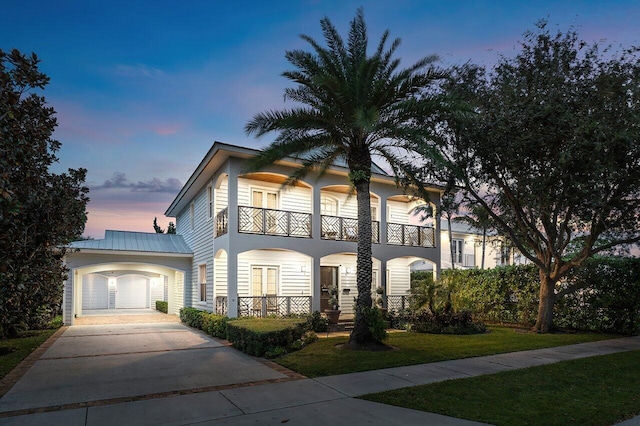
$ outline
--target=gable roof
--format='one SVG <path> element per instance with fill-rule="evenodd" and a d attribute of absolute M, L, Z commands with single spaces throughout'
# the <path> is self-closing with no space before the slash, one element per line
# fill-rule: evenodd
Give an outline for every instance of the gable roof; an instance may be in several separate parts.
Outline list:
<path fill-rule="evenodd" d="M 148 233 L 124 231 L 105 230 L 105 239 L 76 241 L 70 244 L 70 248 L 84 251 L 88 250 L 111 251 L 143 252 L 148 253 L 160 253 L 182 255 L 193 255 L 192 251 L 186 243 L 181 235 L 171 234 Z"/>

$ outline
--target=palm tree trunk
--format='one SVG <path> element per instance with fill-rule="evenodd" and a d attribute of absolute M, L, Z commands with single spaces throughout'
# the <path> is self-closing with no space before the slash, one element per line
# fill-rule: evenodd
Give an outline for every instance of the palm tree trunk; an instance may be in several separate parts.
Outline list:
<path fill-rule="evenodd" d="M 354 183 L 356 191 L 358 211 L 357 268 L 357 286 L 358 294 L 356 304 L 356 311 L 354 328 L 350 336 L 349 345 L 356 346 L 364 345 L 375 342 L 368 323 L 366 314 L 372 305 L 371 291 L 372 275 L 372 242 L 370 196 L 370 184 L 368 179 L 360 179 Z"/>

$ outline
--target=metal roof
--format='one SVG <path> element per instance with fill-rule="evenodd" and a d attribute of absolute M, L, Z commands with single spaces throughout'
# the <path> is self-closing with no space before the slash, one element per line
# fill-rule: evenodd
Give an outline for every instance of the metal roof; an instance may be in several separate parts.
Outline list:
<path fill-rule="evenodd" d="M 71 243 L 70 246 L 73 249 L 139 252 L 160 253 L 187 254 L 192 254 L 193 252 L 186 243 L 181 235 L 171 234 L 149 233 L 109 230 L 105 230 L 105 239 L 93 240 L 84 240 Z"/>

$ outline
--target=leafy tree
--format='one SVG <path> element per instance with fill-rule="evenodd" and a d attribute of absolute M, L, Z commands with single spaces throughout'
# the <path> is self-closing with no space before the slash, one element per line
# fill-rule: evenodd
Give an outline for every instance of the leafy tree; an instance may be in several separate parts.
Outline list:
<path fill-rule="evenodd" d="M 157 217 L 154 217 L 153 223 L 153 227 L 156 233 L 162 233 L 166 232 L 157 224 Z"/>
<path fill-rule="evenodd" d="M 556 284 L 574 268 L 597 253 L 604 252 L 619 245 L 640 241 L 640 199 L 640 64 L 636 49 L 616 52 L 580 41 L 574 30 L 552 34 L 543 20 L 534 31 L 525 33 L 520 52 L 513 58 L 502 57 L 488 76 L 482 68 L 471 65 L 457 68 L 454 77 L 445 88 L 449 93 L 471 101 L 476 112 L 473 116 L 447 117 L 447 132 L 439 144 L 424 145 L 427 160 L 431 159 L 435 148 L 439 153 L 438 162 L 433 161 L 429 169 L 434 177 L 441 173 L 454 173 L 457 184 L 467 197 L 485 208 L 499 231 L 503 232 L 522 254 L 538 267 L 540 279 L 539 308 L 534 331 L 547 332 L 554 330 L 553 315 L 554 302 L 579 288 L 584 284 L 561 287 Z M 578 245 L 570 252 L 567 248 L 573 240 Z"/>
<path fill-rule="evenodd" d="M 176 228 L 174 223 L 173 222 L 169 222 L 168 227 L 166 233 L 169 234 L 176 234 Z"/>
<path fill-rule="evenodd" d="M 83 186 L 86 174 L 86 169 L 69 169 L 67 173 L 57 174 L 49 172 L 49 167 L 58 160 L 56 155 L 61 143 L 51 138 L 56 124 L 55 112 L 37 92 L 45 87 L 50 79 L 38 70 L 39 59 L 34 54 L 27 56 L 14 49 L 10 52 L 0 51 L 0 226 L 3 231 L 0 235 L 0 336 L 15 334 L 20 328 L 37 326 L 39 322 L 47 321 L 52 313 L 59 309 L 62 299 L 63 282 L 67 271 L 62 260 L 66 252 L 65 244 L 81 237 L 86 220 L 87 188 Z"/>
<path fill-rule="evenodd" d="M 410 143 L 430 137 L 430 132 L 418 124 L 418 120 L 432 115 L 441 105 L 439 98 L 427 95 L 416 98 L 442 77 L 442 73 L 432 66 L 437 56 L 429 56 L 404 69 L 398 69 L 400 61 L 393 56 L 400 43 L 397 38 L 386 48 L 389 32 L 385 31 L 375 51 L 369 56 L 367 52 L 368 40 L 362 9 L 359 9 L 351 24 L 347 44 L 326 16 L 320 21 L 327 48 L 305 34 L 300 37 L 312 46 L 312 51 L 295 50 L 286 52 L 286 58 L 296 69 L 282 74 L 297 86 L 285 89 L 285 99 L 296 102 L 296 107 L 279 111 L 268 111 L 255 115 L 245 127 L 246 132 L 260 137 L 270 132 L 279 132 L 274 141 L 250 162 L 247 170 L 258 170 L 287 156 L 302 159 L 302 166 L 289 177 L 288 183 L 292 183 L 312 172 L 324 173 L 335 162 L 344 161 L 350 169 L 349 178 L 355 191 L 358 206 L 357 281 L 356 322 L 348 345 L 355 347 L 375 342 L 366 319 L 371 306 L 371 287 L 372 271 L 370 189 L 372 156 L 377 155 L 386 160 L 399 179 L 422 186 L 414 180 L 416 165 L 407 159 Z"/>

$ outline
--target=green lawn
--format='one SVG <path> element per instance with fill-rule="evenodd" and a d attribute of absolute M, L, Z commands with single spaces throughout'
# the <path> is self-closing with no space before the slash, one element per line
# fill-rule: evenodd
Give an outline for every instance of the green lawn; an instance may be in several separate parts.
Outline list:
<path fill-rule="evenodd" d="M 291 353 L 275 360 L 275 362 L 309 377 L 315 377 L 440 361 L 532 349 L 565 345 L 613 338 L 617 336 L 593 333 L 541 334 L 519 332 L 510 327 L 499 326 L 490 326 L 487 334 L 458 336 L 454 335 L 441 335 L 410 333 L 390 333 L 386 343 L 395 347 L 393 351 L 375 352 L 353 351 L 338 349 L 336 345 L 347 342 L 348 337 L 341 337 L 322 339 L 296 352 Z"/>
<path fill-rule="evenodd" d="M 23 336 L 17 338 L 5 339 L 0 339 L 0 380 L 25 358 L 49 338 L 57 329 L 47 329 L 45 330 L 35 330 L 25 332 Z"/>
<path fill-rule="evenodd" d="M 609 425 L 640 414 L 640 350 L 610 355 L 587 358 L 484 376 L 443 382 L 369 395 L 362 398 L 372 401 L 499 425 Z"/>

